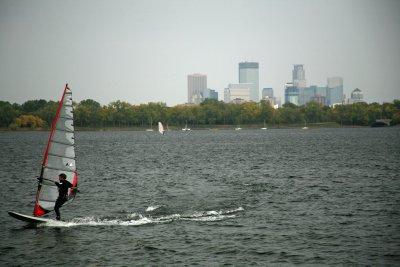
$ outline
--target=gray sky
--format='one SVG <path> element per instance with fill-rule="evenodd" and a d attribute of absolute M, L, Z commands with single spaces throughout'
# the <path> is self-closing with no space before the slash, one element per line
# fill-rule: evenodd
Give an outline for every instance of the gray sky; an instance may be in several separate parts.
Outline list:
<path fill-rule="evenodd" d="M 285 82 L 291 81 L 293 64 L 303 64 L 306 72 L 307 85 L 325 86 L 327 77 L 340 76 L 344 78 L 344 92 L 348 98 L 352 89 L 361 88 L 367 102 L 390 102 L 394 99 L 400 99 L 400 88 L 397 80 L 400 73 L 400 1 L 396 0 L 229 0 L 132 0 L 126 1 L 82 0 L 0 0 L 0 100 L 20 103 L 35 99 L 58 100 L 65 83 L 69 82 L 76 102 L 90 98 L 104 104 L 119 100 L 135 104 L 154 102 L 164 102 L 171 106 L 187 102 L 187 75 L 195 73 L 207 74 L 208 87 L 219 91 L 219 98 L 223 100 L 223 89 L 230 83 L 238 83 L 238 63 L 242 61 L 255 61 L 260 63 L 260 88 L 273 87 L 276 96 L 283 96 Z"/>

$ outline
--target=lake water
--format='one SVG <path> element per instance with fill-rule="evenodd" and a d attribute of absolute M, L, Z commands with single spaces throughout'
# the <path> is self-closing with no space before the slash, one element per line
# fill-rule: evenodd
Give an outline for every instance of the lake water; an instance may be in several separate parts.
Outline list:
<path fill-rule="evenodd" d="M 7 215 L 8 210 L 32 214 L 37 181 L 49 132 L 8 132 L 0 134 L 0 155 L 1 195 L 0 266 L 166 266 L 219 266 L 223 265 L 248 266 L 290 266 L 294 265 L 313 266 L 400 266 L 400 128 L 342 128 L 336 129 L 279 129 L 267 130 L 167 132 L 166 137 L 154 132 L 76 132 L 76 150 L 80 193 L 73 204 L 61 208 L 63 221 L 32 227 Z"/>

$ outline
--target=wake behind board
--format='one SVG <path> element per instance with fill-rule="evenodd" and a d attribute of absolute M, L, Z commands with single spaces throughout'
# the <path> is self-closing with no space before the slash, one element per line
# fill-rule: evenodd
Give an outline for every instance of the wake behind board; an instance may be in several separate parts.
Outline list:
<path fill-rule="evenodd" d="M 30 223 L 38 224 L 39 223 L 46 223 L 54 220 L 50 219 L 48 219 L 31 216 L 18 213 L 10 211 L 8 213 L 10 216 L 22 221 Z"/>

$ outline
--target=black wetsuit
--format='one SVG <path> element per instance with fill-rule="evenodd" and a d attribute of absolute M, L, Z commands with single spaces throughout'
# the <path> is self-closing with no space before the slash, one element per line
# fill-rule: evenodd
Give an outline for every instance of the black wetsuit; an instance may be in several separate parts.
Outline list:
<path fill-rule="evenodd" d="M 59 209 L 67 200 L 68 189 L 73 186 L 69 181 L 65 180 L 61 183 L 57 182 L 54 183 L 57 185 L 59 191 L 59 195 L 56 201 L 54 209 L 56 213 L 57 217 L 56 217 L 59 221 L 60 217 L 60 214 Z"/>

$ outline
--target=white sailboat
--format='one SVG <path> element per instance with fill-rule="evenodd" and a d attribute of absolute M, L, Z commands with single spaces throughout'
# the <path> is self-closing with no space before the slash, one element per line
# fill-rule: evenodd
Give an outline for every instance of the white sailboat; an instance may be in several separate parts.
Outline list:
<path fill-rule="evenodd" d="M 301 128 L 304 130 L 310 129 L 306 126 L 306 120 L 304 120 L 304 127 Z"/>
<path fill-rule="evenodd" d="M 187 120 L 186 123 L 185 128 L 182 129 L 182 131 L 190 131 L 190 127 L 189 129 L 187 125 Z"/>
<path fill-rule="evenodd" d="M 263 130 L 267 130 L 266 124 L 264 119 L 264 127 L 260 129 Z"/>
<path fill-rule="evenodd" d="M 159 130 L 160 134 L 165 135 L 165 130 L 163 124 L 160 122 L 158 122 L 158 132 Z"/>
<path fill-rule="evenodd" d="M 25 215 L 20 213 L 9 211 L 9 215 L 20 220 L 32 223 L 43 223 L 50 220 L 42 217 L 53 211 L 58 194 L 58 188 L 55 184 L 60 173 L 66 174 L 66 179 L 74 186 L 68 190 L 68 200 L 64 205 L 72 202 L 77 192 L 78 178 L 75 159 L 75 147 L 73 116 L 72 93 L 67 84 L 65 88 L 55 117 L 42 164 L 40 175 L 37 179 L 38 181 L 36 199 L 34 207 L 33 216 Z"/>
<path fill-rule="evenodd" d="M 153 131 L 152 124 L 152 118 L 150 118 L 150 124 L 151 128 L 145 130 L 150 132 Z"/>

